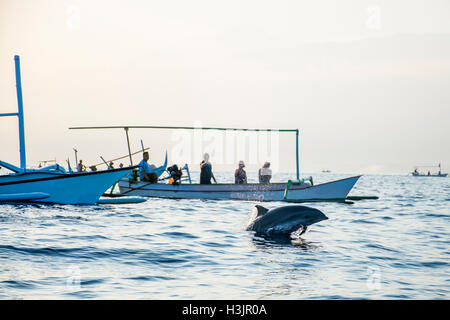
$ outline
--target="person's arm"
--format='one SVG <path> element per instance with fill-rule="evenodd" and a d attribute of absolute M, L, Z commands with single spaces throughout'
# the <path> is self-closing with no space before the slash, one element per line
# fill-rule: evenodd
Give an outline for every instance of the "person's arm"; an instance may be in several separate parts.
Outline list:
<path fill-rule="evenodd" d="M 238 170 L 240 169 L 236 169 L 234 175 L 236 178 L 238 174 Z"/>
<path fill-rule="evenodd" d="M 212 175 L 212 177 L 215 183 L 217 184 L 217 182 L 215 177 L 213 173 L 211 173 Z"/>

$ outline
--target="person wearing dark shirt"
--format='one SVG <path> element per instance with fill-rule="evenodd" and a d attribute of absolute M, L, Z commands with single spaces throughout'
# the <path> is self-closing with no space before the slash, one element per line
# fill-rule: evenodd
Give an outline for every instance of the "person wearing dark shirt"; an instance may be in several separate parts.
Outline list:
<path fill-rule="evenodd" d="M 204 158 L 200 165 L 201 172 L 200 175 L 200 184 L 211 184 L 211 178 L 213 179 L 216 184 L 217 182 L 212 171 L 212 165 L 209 161 L 209 154 L 205 152 L 204 157 Z"/>
<path fill-rule="evenodd" d="M 243 160 L 239 161 L 239 168 L 235 170 L 235 184 L 247 184 L 247 177 L 246 172 L 244 169 L 245 165 L 243 161 L 241 161 Z"/>

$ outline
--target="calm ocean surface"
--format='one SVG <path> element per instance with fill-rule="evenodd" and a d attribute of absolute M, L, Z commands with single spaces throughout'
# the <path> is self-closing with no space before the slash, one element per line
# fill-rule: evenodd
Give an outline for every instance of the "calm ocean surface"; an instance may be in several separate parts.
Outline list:
<path fill-rule="evenodd" d="M 256 237 L 250 232 L 244 231 L 251 209 L 257 202 L 152 199 L 140 204 L 84 206 L 38 205 L 0 205 L 0 298 L 5 299 L 450 299 L 450 178 L 416 178 L 404 175 L 365 175 L 358 182 L 350 195 L 377 195 L 380 199 L 360 201 L 353 204 L 327 203 L 312 203 L 307 205 L 321 210 L 330 219 L 311 226 L 302 237 L 306 243 L 277 242 Z M 314 174 L 315 184 L 351 175 Z M 217 175 L 221 182 L 232 179 L 232 173 Z M 279 174 L 272 180 L 279 181 L 295 176 Z M 280 202 L 262 203 L 269 208 L 284 205 Z"/>

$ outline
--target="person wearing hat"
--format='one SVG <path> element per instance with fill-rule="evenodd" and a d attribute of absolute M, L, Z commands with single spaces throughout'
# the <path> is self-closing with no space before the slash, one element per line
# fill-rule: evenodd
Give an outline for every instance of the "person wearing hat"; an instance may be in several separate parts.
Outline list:
<path fill-rule="evenodd" d="M 238 169 L 235 170 L 235 184 L 247 184 L 247 177 L 246 172 L 244 169 L 245 165 L 243 161 L 239 161 L 239 165 Z"/>

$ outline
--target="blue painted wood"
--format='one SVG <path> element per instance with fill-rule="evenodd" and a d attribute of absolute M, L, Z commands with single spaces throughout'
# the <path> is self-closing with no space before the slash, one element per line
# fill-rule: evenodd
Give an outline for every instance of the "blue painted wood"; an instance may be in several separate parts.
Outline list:
<path fill-rule="evenodd" d="M 20 63 L 20 59 L 18 55 L 15 55 L 14 58 L 15 62 L 16 80 L 16 85 L 18 105 L 18 112 L 19 130 L 20 152 L 20 165 L 21 169 L 26 169 L 26 155 L 25 142 L 24 121 L 23 106 L 22 91 L 21 84 Z"/>
<path fill-rule="evenodd" d="M 50 197 L 50 194 L 41 192 L 32 192 L 28 193 L 22 193 L 4 194 L 0 194 L 0 202 L 5 201 L 3 202 L 14 201 L 23 201 L 38 200 L 45 199 Z"/>
<path fill-rule="evenodd" d="M 119 198 L 110 198 L 106 199 L 102 198 L 97 201 L 97 204 L 125 204 L 138 203 L 145 202 L 147 199 L 135 197 L 121 197 Z"/>
<path fill-rule="evenodd" d="M 299 131 L 300 130 L 296 129 L 296 175 L 298 181 L 299 179 Z"/>
<path fill-rule="evenodd" d="M 0 117 L 13 116 L 18 116 L 18 113 L 2 113 L 1 115 L 0 113 Z"/>

